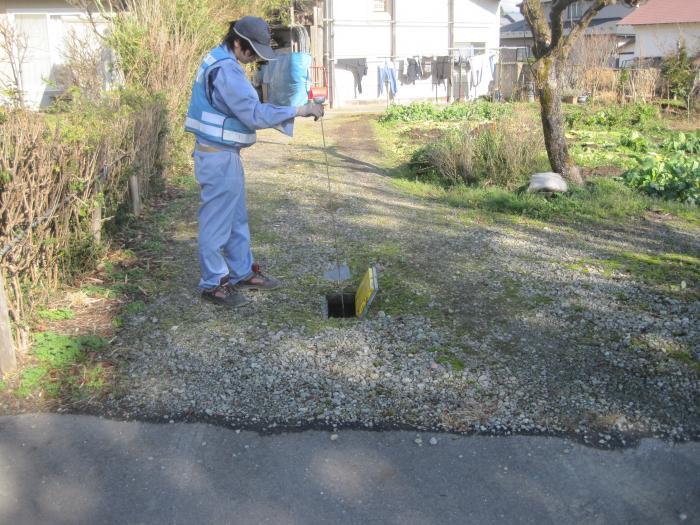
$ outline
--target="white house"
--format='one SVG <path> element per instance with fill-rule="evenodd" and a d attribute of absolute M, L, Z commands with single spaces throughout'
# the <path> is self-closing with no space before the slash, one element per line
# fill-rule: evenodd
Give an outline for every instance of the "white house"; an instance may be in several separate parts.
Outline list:
<path fill-rule="evenodd" d="M 361 0 L 326 0 L 322 5 L 324 46 L 314 46 L 322 50 L 323 60 L 329 71 L 332 104 L 337 107 L 359 102 L 385 101 L 387 96 L 385 85 L 379 79 L 385 68 L 394 69 L 398 78 L 397 92 L 390 95 L 397 102 L 435 98 L 451 100 L 462 92 L 466 98 L 488 92 L 488 79 L 493 74 L 487 71 L 482 85 L 468 92 L 466 74 L 460 79 L 460 67 L 454 67 L 454 62 L 472 55 L 485 55 L 484 64 L 490 56 L 490 67 L 498 60 L 500 17 L 500 0 Z M 440 75 L 448 77 L 436 83 Z"/>
<path fill-rule="evenodd" d="M 13 75 L 7 48 L 12 46 L 0 41 L 0 85 L 4 89 L 12 88 L 16 82 L 23 93 L 26 104 L 30 107 L 46 106 L 64 90 L 61 84 L 61 69 L 66 61 L 66 42 L 72 33 L 84 40 L 94 36 L 93 27 L 83 10 L 61 0 L 40 0 L 34 1 L 0 0 L 0 23 L 13 30 L 17 40 L 14 44 L 14 59 L 19 75 Z M 97 22 L 97 29 L 103 31 L 107 28 L 103 23 Z M 19 48 L 27 48 L 21 60 L 18 54 L 22 54 Z"/>
<path fill-rule="evenodd" d="M 619 23 L 632 27 L 636 38 L 633 58 L 637 61 L 662 57 L 675 52 L 681 42 L 685 43 L 690 54 L 700 53 L 700 0 L 647 0 Z"/>

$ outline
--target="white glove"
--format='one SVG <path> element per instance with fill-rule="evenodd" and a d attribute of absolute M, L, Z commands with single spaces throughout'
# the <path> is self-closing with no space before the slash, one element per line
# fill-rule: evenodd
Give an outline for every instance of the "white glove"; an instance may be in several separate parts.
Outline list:
<path fill-rule="evenodd" d="M 297 107 L 296 115 L 300 117 L 308 117 L 313 116 L 315 121 L 324 115 L 324 109 L 322 104 L 317 104 L 311 101 L 306 104 L 302 106 Z"/>

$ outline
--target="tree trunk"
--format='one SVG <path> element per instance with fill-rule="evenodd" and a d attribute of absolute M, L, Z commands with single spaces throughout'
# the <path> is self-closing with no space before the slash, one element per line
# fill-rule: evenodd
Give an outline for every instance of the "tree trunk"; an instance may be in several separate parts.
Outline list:
<path fill-rule="evenodd" d="M 579 170 L 575 167 L 569 154 L 568 147 L 565 136 L 564 121 L 561 100 L 561 91 L 558 77 L 560 65 L 560 61 L 554 57 L 547 57 L 538 60 L 533 66 L 533 72 L 538 93 L 540 100 L 541 118 L 543 126 L 544 138 L 549 160 L 553 171 L 560 174 L 571 183 L 578 185 L 583 183 Z"/>

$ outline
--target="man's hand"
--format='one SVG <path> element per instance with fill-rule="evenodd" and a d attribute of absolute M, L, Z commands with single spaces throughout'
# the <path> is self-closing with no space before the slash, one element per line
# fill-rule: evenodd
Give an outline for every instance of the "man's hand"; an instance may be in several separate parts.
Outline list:
<path fill-rule="evenodd" d="M 297 116 L 302 117 L 309 117 L 313 116 L 315 121 L 321 118 L 324 114 L 323 104 L 317 104 L 311 101 L 306 104 L 302 106 L 297 107 Z"/>

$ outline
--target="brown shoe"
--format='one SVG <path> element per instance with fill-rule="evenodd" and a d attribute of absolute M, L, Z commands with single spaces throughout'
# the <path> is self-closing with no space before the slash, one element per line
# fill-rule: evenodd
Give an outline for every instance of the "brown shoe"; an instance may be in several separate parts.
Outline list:
<path fill-rule="evenodd" d="M 235 308 L 243 306 L 249 303 L 250 301 L 247 297 L 230 286 L 228 277 L 223 277 L 218 287 L 206 290 L 203 290 L 201 295 L 202 299 L 215 304 Z"/>
<path fill-rule="evenodd" d="M 253 275 L 247 279 L 236 283 L 235 288 L 242 290 L 272 290 L 278 288 L 282 285 L 281 281 L 273 277 L 267 276 L 262 273 L 258 264 L 254 263 L 252 266 Z"/>

